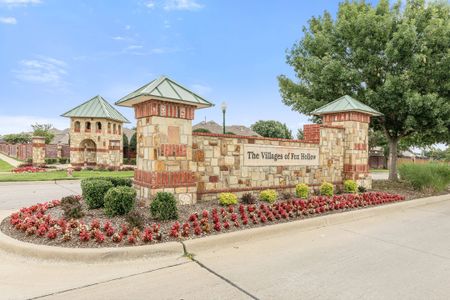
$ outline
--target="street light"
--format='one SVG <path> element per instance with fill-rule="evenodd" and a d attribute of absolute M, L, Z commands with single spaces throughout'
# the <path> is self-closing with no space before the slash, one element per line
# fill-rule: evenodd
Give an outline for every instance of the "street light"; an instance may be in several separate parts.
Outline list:
<path fill-rule="evenodd" d="M 223 134 L 227 133 L 226 132 L 225 127 L 225 117 L 227 106 L 226 102 L 222 102 L 221 106 L 223 114 Z"/>

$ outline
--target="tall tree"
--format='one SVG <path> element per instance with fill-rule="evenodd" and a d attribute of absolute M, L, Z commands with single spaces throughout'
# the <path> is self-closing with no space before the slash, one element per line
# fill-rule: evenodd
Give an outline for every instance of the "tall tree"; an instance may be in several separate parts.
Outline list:
<path fill-rule="evenodd" d="M 31 141 L 31 137 L 29 134 L 25 133 L 22 133 L 18 134 L 8 134 L 3 136 L 3 140 L 7 143 L 14 144 L 21 144 L 28 143 Z"/>
<path fill-rule="evenodd" d="M 130 151 L 136 152 L 137 147 L 136 132 L 135 132 L 130 139 L 129 145 Z"/>
<path fill-rule="evenodd" d="M 278 138 L 292 139 L 292 133 L 286 125 L 278 121 L 270 120 L 267 121 L 261 120 L 254 123 L 256 124 L 251 125 L 251 129 L 263 137 Z"/>
<path fill-rule="evenodd" d="M 36 136 L 40 136 L 45 137 L 45 142 L 46 144 L 50 144 L 54 137 L 54 134 L 50 131 L 53 127 L 52 124 L 40 124 L 36 123 L 35 125 L 31 125 L 31 126 L 33 130 L 33 135 Z"/>
<path fill-rule="evenodd" d="M 123 140 L 123 155 L 127 155 L 127 159 L 128 158 L 129 152 L 129 145 L 128 138 L 124 133 L 122 138 Z"/>
<path fill-rule="evenodd" d="M 450 9 L 448 3 L 419 0 L 398 1 L 391 6 L 388 0 L 380 0 L 375 7 L 363 1 L 347 1 L 340 3 L 335 21 L 327 11 L 321 17 L 313 17 L 303 30 L 304 36 L 287 53 L 287 63 L 293 67 L 298 79 L 296 82 L 282 75 L 278 79 L 283 102 L 297 111 L 307 114 L 313 110 L 343 95 L 347 94 L 361 101 L 383 113 L 383 117 L 374 119 L 371 125 L 375 130 L 381 130 L 388 140 L 390 157 L 389 176 L 391 180 L 397 180 L 397 147 L 401 138 L 410 137 L 424 144 L 439 142 L 449 142 L 450 114 Z"/>

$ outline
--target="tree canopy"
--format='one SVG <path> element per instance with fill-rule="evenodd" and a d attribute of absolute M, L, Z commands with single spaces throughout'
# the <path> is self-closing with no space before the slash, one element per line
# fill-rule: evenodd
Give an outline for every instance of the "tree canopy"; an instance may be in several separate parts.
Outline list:
<path fill-rule="evenodd" d="M 260 120 L 255 123 L 256 124 L 251 125 L 251 129 L 263 137 L 278 138 L 292 139 L 292 133 L 286 125 L 278 121 L 273 120 L 269 120 L 265 121 L 264 120 Z"/>
<path fill-rule="evenodd" d="M 49 130 L 53 128 L 52 124 L 38 124 L 36 123 L 35 125 L 31 125 L 31 126 L 33 130 L 33 135 L 36 136 L 40 136 L 45 137 L 45 142 L 46 144 L 50 144 L 54 137 L 54 134 Z"/>
<path fill-rule="evenodd" d="M 31 141 L 31 137 L 29 134 L 25 133 L 22 133 L 18 134 L 8 134 L 3 136 L 3 140 L 7 143 L 12 144 L 19 144 L 28 143 Z"/>
<path fill-rule="evenodd" d="M 384 114 L 382 118 L 374 118 L 371 125 L 374 129 L 382 131 L 388 139 L 391 157 L 390 179 L 397 179 L 396 165 L 398 140 L 408 137 L 422 144 L 441 142 L 449 143 L 450 139 L 450 50 L 450 7 L 448 3 L 417 0 L 399 1 L 392 5 L 386 0 L 380 0 L 376 7 L 364 1 L 346 1 L 340 4 L 335 20 L 327 11 L 322 16 L 310 18 L 308 25 L 303 30 L 304 35 L 287 53 L 287 63 L 293 67 L 297 78 L 295 81 L 283 75 L 279 76 L 280 91 L 285 104 L 302 113 L 308 114 L 313 110 L 346 94 L 350 95 Z"/>

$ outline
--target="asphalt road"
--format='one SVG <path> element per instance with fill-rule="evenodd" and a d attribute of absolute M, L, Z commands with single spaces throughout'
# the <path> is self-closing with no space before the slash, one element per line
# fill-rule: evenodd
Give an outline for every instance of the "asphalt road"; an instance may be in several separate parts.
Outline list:
<path fill-rule="evenodd" d="M 446 195 L 446 201 L 385 214 L 370 218 L 307 231 L 292 231 L 287 234 L 260 236 L 224 245 L 213 244 L 208 248 L 194 250 L 195 261 L 179 256 L 109 263 L 72 263 L 31 259 L 0 252 L 0 299 L 231 299 L 447 299 L 450 292 L 450 197 Z M 0 191 L 2 199 L 5 191 Z M 35 193 L 26 198 L 34 198 Z"/>
<path fill-rule="evenodd" d="M 80 182 L 79 180 L 69 180 L 65 181 L 32 182 L 17 182 L 7 183 L 9 182 L 0 183 L 0 210 L 10 210 L 32 205 L 37 203 L 44 202 L 60 198 L 69 195 L 81 193 Z"/>

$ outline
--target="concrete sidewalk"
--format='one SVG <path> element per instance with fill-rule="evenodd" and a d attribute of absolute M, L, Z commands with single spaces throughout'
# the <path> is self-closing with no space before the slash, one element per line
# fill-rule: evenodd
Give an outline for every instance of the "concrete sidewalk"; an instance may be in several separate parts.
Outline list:
<path fill-rule="evenodd" d="M 18 167 L 19 165 L 23 163 L 24 162 L 19 161 L 8 156 L 2 153 L 0 153 L 0 160 L 2 160 L 6 162 L 14 167 Z"/>

